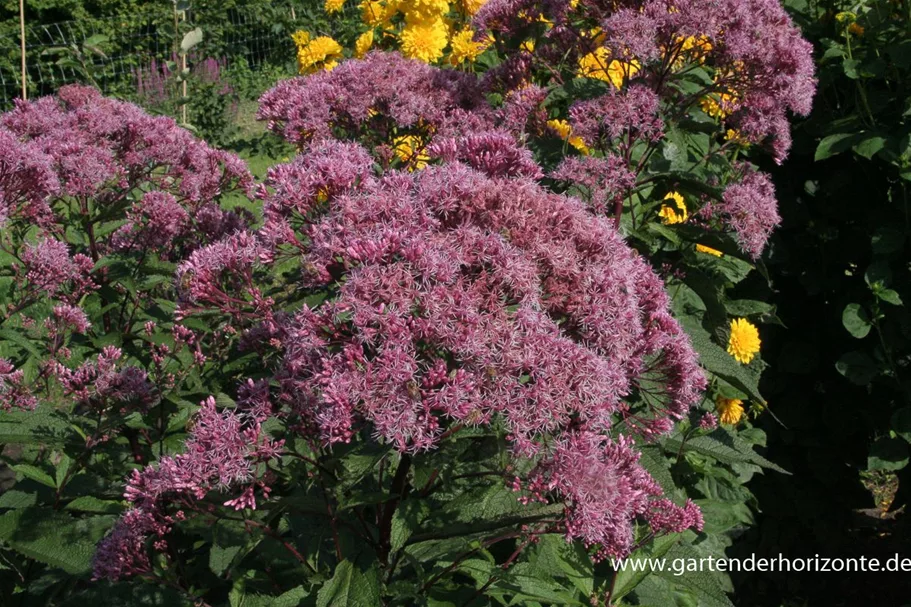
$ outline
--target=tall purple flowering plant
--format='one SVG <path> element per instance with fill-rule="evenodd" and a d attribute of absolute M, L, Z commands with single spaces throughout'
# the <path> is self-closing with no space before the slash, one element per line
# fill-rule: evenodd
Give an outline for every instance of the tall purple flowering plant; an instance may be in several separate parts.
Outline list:
<path fill-rule="evenodd" d="M 679 597 L 726 605 L 726 577 L 666 579 L 621 572 L 611 560 L 643 555 L 720 556 L 728 542 L 727 530 L 751 522 L 745 481 L 761 467 L 776 468 L 752 450 L 764 437 L 742 419 L 744 398 L 762 409 L 754 320 L 775 317 L 768 304 L 731 294 L 761 256 L 778 219 L 771 181 L 752 163 L 765 147 L 781 162 L 789 145 L 787 112 L 806 113 L 814 87 L 810 54 L 779 5 L 771 0 L 617 3 L 489 0 L 474 18 L 478 35 L 493 37 L 478 74 L 439 68 L 380 52 L 280 84 L 262 98 L 259 117 L 300 151 L 255 187 L 239 159 L 206 146 L 174 124 L 76 86 L 0 117 L 0 219 L 4 224 L 6 337 L 0 368 L 0 437 L 25 446 L 5 452 L 17 485 L 0 499 L 0 536 L 16 559 L 44 562 L 54 590 L 53 566 L 83 575 L 78 595 L 87 600 L 106 592 L 172 604 L 488 604 L 609 604 Z M 96 547 L 92 559 L 48 548 L 49 523 Z M 262 205 L 261 223 L 223 203 L 233 190 Z M 47 520 L 36 541 L 15 532 L 18 523 Z"/>

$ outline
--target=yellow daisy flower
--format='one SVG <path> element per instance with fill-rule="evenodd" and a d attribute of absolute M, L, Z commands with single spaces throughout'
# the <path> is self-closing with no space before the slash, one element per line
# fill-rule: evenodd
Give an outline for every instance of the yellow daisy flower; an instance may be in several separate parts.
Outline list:
<path fill-rule="evenodd" d="M 664 224 L 678 224 L 687 221 L 688 217 L 688 211 L 683 196 L 675 191 L 671 191 L 663 198 L 673 202 L 674 206 L 667 204 L 663 204 L 659 212 L 659 216 Z"/>
<path fill-rule="evenodd" d="M 374 39 L 374 32 L 372 29 L 363 33 L 356 39 L 354 47 L 354 54 L 356 58 L 361 58 L 371 49 Z"/>
<path fill-rule="evenodd" d="M 622 61 L 615 59 L 611 59 L 609 50 L 604 47 L 600 47 L 593 52 L 582 56 L 578 61 L 578 76 L 609 82 L 618 89 L 622 87 L 625 81 L 637 73 L 640 68 L 639 62 L 634 59 L 630 61 Z"/>
<path fill-rule="evenodd" d="M 707 254 L 712 255 L 719 258 L 723 256 L 722 252 L 716 249 L 700 244 L 696 244 L 696 251 Z"/>
<path fill-rule="evenodd" d="M 453 36 L 451 42 L 451 50 L 449 58 L 450 65 L 459 65 L 465 62 L 472 62 L 489 46 L 489 41 L 478 42 L 474 40 L 475 33 L 471 28 L 467 28 L 460 31 Z"/>
<path fill-rule="evenodd" d="M 720 396 L 716 398 L 716 410 L 719 415 L 719 419 L 722 424 L 735 425 L 740 422 L 744 414 L 743 400 L 739 399 L 729 399 Z"/>
<path fill-rule="evenodd" d="M 566 120 L 560 119 L 547 120 L 547 125 L 552 129 L 564 140 L 570 145 L 576 149 L 581 153 L 586 155 L 589 153 L 589 149 L 584 141 L 581 137 L 572 134 L 572 127 Z"/>
<path fill-rule="evenodd" d="M 414 23 L 406 25 L 400 35 L 400 49 L 404 56 L 420 60 L 429 63 L 435 62 L 441 58 L 444 50 L 448 43 L 446 27 L 441 18 L 427 23 Z"/>
<path fill-rule="evenodd" d="M 727 351 L 730 354 L 739 362 L 743 364 L 749 364 L 760 350 L 761 341 L 759 335 L 757 327 L 744 318 L 731 320 L 730 330 L 730 334 Z"/>
<path fill-rule="evenodd" d="M 393 139 L 393 147 L 396 157 L 401 161 L 408 164 L 409 171 L 420 170 L 427 166 L 430 157 L 424 150 L 424 144 L 419 138 L 412 135 L 403 135 Z"/>
<path fill-rule="evenodd" d="M 324 9 L 327 14 L 332 14 L 341 11 L 344 5 L 345 0 L 325 0 Z"/>

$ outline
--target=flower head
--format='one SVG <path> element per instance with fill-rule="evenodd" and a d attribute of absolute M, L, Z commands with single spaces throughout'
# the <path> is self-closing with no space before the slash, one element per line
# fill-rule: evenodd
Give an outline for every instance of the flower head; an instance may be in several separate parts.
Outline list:
<path fill-rule="evenodd" d="M 742 419 L 744 412 L 743 401 L 740 399 L 730 399 L 719 396 L 716 400 L 716 409 L 721 423 L 729 425 L 736 425 Z"/>
<path fill-rule="evenodd" d="M 742 318 L 731 320 L 730 329 L 730 333 L 727 351 L 739 362 L 743 364 L 749 364 L 760 350 L 761 343 L 757 327 L 747 320 Z"/>
<path fill-rule="evenodd" d="M 409 58 L 417 59 L 426 63 L 432 63 L 440 59 L 448 42 L 446 25 L 441 19 L 435 19 L 407 24 L 403 29 L 400 35 L 400 47 L 402 54 Z"/>
<path fill-rule="evenodd" d="M 371 29 L 358 36 L 355 42 L 355 58 L 363 58 L 372 46 L 374 41 L 374 30 Z"/>
<path fill-rule="evenodd" d="M 341 11 L 344 5 L 345 0 L 325 0 L 324 9 L 326 13 L 331 14 Z"/>
<path fill-rule="evenodd" d="M 721 258 L 724 254 L 720 251 L 711 247 L 701 244 L 697 243 L 695 247 L 695 251 Z"/>
<path fill-rule="evenodd" d="M 688 217 L 688 213 L 684 198 L 680 193 L 673 191 L 665 195 L 664 200 L 671 202 L 673 204 L 662 204 L 659 212 L 659 216 L 664 224 L 679 224 L 687 221 Z"/>

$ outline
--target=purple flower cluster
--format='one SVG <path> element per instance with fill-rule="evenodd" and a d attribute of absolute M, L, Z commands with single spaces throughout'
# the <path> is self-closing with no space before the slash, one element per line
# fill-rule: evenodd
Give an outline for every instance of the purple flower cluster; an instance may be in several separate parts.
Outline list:
<path fill-rule="evenodd" d="M 739 167 L 742 176 L 740 180 L 727 186 L 723 194 L 723 203 L 713 208 L 714 212 L 721 214 L 726 224 L 734 230 L 742 248 L 754 258 L 759 257 L 771 233 L 781 220 L 777 207 L 774 186 L 766 174 L 755 170 L 742 163 Z"/>
<path fill-rule="evenodd" d="M 406 59 L 396 53 L 373 52 L 360 61 L 346 61 L 330 72 L 322 72 L 281 82 L 261 98 L 258 118 L 266 121 L 269 128 L 298 146 L 338 137 L 340 132 L 351 138 L 378 133 L 383 140 L 391 140 L 393 133 L 436 134 L 452 136 L 489 129 L 492 115 L 476 76 L 455 70 L 440 70 L 419 61 Z"/>
<path fill-rule="evenodd" d="M 148 571 L 150 566 L 146 543 L 149 538 L 155 537 L 154 548 L 163 552 L 167 546 L 165 538 L 176 522 L 185 518 L 187 512 L 207 512 L 204 501 L 210 493 L 241 490 L 238 496 L 223 503 L 237 509 L 256 508 L 254 493 L 258 489 L 266 498 L 271 490 L 268 463 L 281 453 L 283 442 L 270 439 L 260 426 L 268 416 L 270 409 L 260 406 L 246 407 L 238 411 L 218 411 L 213 397 L 203 402 L 183 454 L 162 458 L 157 465 L 134 471 L 126 486 L 125 497 L 132 506 L 116 524 L 112 532 L 99 543 L 94 562 L 94 577 L 114 580 Z"/>
<path fill-rule="evenodd" d="M 17 370 L 9 360 L 0 357 L 0 411 L 8 412 L 13 409 L 28 410 L 34 409 L 38 403 L 24 377 L 24 373 L 21 369 Z"/>
<path fill-rule="evenodd" d="M 51 363 L 53 374 L 60 382 L 66 394 L 76 402 L 100 411 L 112 406 L 145 409 L 155 400 L 155 389 L 149 381 L 146 372 L 133 366 L 121 367 L 122 351 L 115 346 L 106 346 L 95 360 L 86 362 L 75 369 L 69 369 L 56 361 Z M 77 308 L 64 311 L 74 317 L 81 310 Z M 82 326 L 87 327 L 87 319 Z M 73 319 L 74 324 L 80 321 Z"/>
<path fill-rule="evenodd" d="M 633 531 L 630 521 L 642 516 L 656 532 L 681 532 L 690 528 L 701 530 L 703 525 L 701 512 L 693 502 L 689 501 L 682 507 L 661 496 L 664 492 L 651 476 L 638 464 L 639 454 L 633 450 L 631 441 L 622 435 L 614 442 L 599 434 L 591 432 L 569 432 L 556 444 L 552 458 L 537 467 L 530 476 L 529 488 L 538 496 L 547 491 L 555 491 L 565 497 L 567 511 L 566 520 L 568 538 L 580 538 L 586 545 L 596 547 L 595 560 L 607 558 L 622 558 L 628 555 L 633 545 Z"/>
<path fill-rule="evenodd" d="M 391 171 L 375 176 L 369 153 L 353 144 L 329 141 L 315 145 L 289 164 L 272 169 L 262 194 L 267 220 L 260 237 L 273 248 L 275 258 L 299 257 L 302 288 L 338 291 L 318 308 L 305 307 L 291 317 L 274 317 L 263 309 L 264 334 L 282 345 L 283 358 L 275 377 L 292 426 L 329 444 L 349 441 L 362 427 L 407 453 L 435 448 L 447 427 L 504 422 L 517 457 L 532 457 L 548 470 L 561 470 L 576 449 L 596 441 L 604 468 L 616 479 L 618 496 L 598 493 L 583 483 L 596 480 L 557 473 L 547 489 L 568 502 L 568 534 L 602 546 L 608 555 L 625 553 L 632 519 L 648 512 L 649 499 L 660 494 L 623 442 L 617 447 L 605 438 L 617 418 L 646 437 L 669 431 L 698 398 L 705 381 L 686 336 L 669 313 L 662 283 L 643 259 L 627 246 L 608 220 L 591 214 L 581 201 L 549 192 L 538 185 L 530 158 L 511 155 L 511 140 L 485 135 L 441 140 L 434 147 L 443 162 L 415 172 Z M 246 281 L 268 257 L 251 240 L 248 247 L 215 245 L 199 250 L 182 269 L 188 306 L 215 306 L 236 317 L 236 303 L 222 282 L 223 268 Z M 646 404 L 633 408 L 629 404 L 634 393 Z M 613 448 L 624 452 L 623 457 L 606 454 Z M 555 453 L 553 440 L 564 446 Z"/>
<path fill-rule="evenodd" d="M 816 86 L 811 48 L 777 0 L 636 0 L 577 2 L 566 0 L 489 0 L 473 20 L 479 36 L 493 34 L 507 58 L 496 73 L 490 72 L 484 77 L 485 86 L 507 95 L 533 85 L 559 85 L 567 79 L 581 75 L 606 81 L 607 92 L 569 103 L 564 114 L 573 135 L 585 144 L 587 152 L 610 159 L 606 162 L 571 158 L 554 176 L 589 190 L 595 210 L 620 214 L 620 203 L 632 186 L 627 176 L 639 182 L 648 165 L 629 161 L 644 149 L 652 151 L 681 117 L 700 106 L 718 125 L 716 137 L 722 144 L 720 154 L 736 145 L 763 144 L 779 163 L 787 156 L 791 143 L 788 113 L 807 115 Z M 737 233 L 740 244 L 749 255 L 757 258 L 778 221 L 775 200 L 765 178 L 752 171 L 741 184 L 725 194 L 725 223 Z M 528 37 L 540 18 L 549 22 L 531 52 L 508 50 Z M 713 80 L 693 80 L 693 72 Z M 601 164 L 597 171 L 584 170 L 595 163 Z M 617 187 L 596 186 L 596 181 Z M 630 166 L 623 166 L 617 159 L 624 159 Z"/>
<path fill-rule="evenodd" d="M 525 31 L 538 14 L 554 24 L 536 45 L 534 54 L 546 61 L 555 58 L 572 64 L 581 57 L 602 47 L 609 58 L 636 62 L 639 67 L 633 75 L 663 98 L 672 98 L 674 93 L 666 84 L 674 64 L 688 60 L 708 61 L 717 75 L 713 90 L 729 93 L 736 98 L 730 122 L 753 142 L 768 140 L 777 160 L 784 159 L 790 142 L 787 112 L 808 114 L 815 87 L 812 47 L 801 35 L 778 0 L 635 0 L 582 2 L 572 6 L 570 0 L 489 0 L 475 17 L 475 25 L 481 33 L 490 33 L 504 41 Z"/>
<path fill-rule="evenodd" d="M 71 84 L 60 89 L 57 97 L 46 97 L 30 102 L 17 102 L 16 108 L 0 117 L 0 171 L 0 218 L 35 222 L 53 232 L 66 218 L 56 213 L 60 199 L 74 199 L 79 213 L 87 219 L 96 220 L 99 214 L 115 211 L 125 207 L 136 189 L 153 190 L 151 200 L 140 202 L 135 214 L 170 212 L 169 229 L 175 231 L 173 212 L 164 209 L 176 203 L 192 216 L 204 208 L 211 214 L 210 202 L 225 192 L 237 188 L 244 190 L 252 187 L 252 177 L 241 160 L 232 154 L 212 149 L 168 118 L 150 116 L 134 105 L 103 97 L 95 89 Z M 156 231 L 162 226 L 151 220 L 148 231 Z M 190 222 L 184 222 L 183 237 L 191 231 Z M 165 205 L 161 197 L 170 195 L 171 205 Z M 93 256 L 106 251 L 95 250 Z"/>

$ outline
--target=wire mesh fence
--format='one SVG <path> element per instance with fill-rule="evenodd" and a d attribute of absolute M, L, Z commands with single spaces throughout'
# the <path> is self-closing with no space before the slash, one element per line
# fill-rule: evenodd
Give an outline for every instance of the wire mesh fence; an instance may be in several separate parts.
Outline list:
<path fill-rule="evenodd" d="M 254 70 L 266 63 L 281 64 L 294 60 L 294 45 L 288 34 L 299 28 L 307 28 L 314 16 L 322 13 L 322 0 L 283 1 L 234 6 L 224 9 L 211 8 L 176 10 L 173 3 L 167 2 L 138 13 L 119 15 L 113 17 L 46 24 L 25 24 L 26 86 L 29 98 L 52 93 L 65 84 L 92 80 L 107 94 L 128 94 L 142 77 L 142 72 L 177 61 L 181 41 L 187 32 L 198 27 L 204 32 L 202 42 L 194 47 L 189 57 L 191 63 L 215 59 L 225 66 L 241 61 Z M 14 31 L 0 34 L 0 107 L 9 107 L 23 92 L 19 27 Z M 99 36 L 104 37 L 97 54 L 84 46 Z"/>

